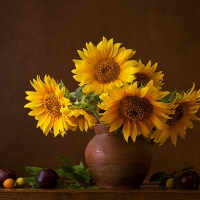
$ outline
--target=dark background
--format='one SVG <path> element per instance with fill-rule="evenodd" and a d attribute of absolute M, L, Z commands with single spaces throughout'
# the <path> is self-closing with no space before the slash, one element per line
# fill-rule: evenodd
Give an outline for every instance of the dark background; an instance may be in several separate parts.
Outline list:
<path fill-rule="evenodd" d="M 163 71 L 165 84 L 163 89 L 169 90 L 180 89 L 188 89 L 192 87 L 192 83 L 196 82 L 196 89 L 200 88 L 199 70 L 200 58 L 200 0 L 95 0 L 0 0 L 0 113 L 0 167 L 6 167 L 14 169 L 19 177 L 27 175 L 24 166 L 57 167 L 61 164 L 54 156 L 61 155 L 71 160 L 74 164 L 78 164 L 80 160 L 84 161 L 84 150 L 88 142 L 94 135 L 93 131 L 86 132 L 69 132 L 63 139 L 60 135 L 54 138 L 53 134 L 43 135 L 41 130 L 36 128 L 36 122 L 34 118 L 28 116 L 29 109 L 22 108 L 29 101 L 25 100 L 25 91 L 33 89 L 28 81 L 39 75 L 43 78 L 44 74 L 49 74 L 56 79 L 62 79 L 71 92 L 79 85 L 72 77 L 71 71 L 75 66 L 71 59 L 79 59 L 77 51 L 85 47 L 85 43 L 92 41 L 95 45 L 101 41 L 104 35 L 107 39 L 114 38 L 114 42 L 121 42 L 125 47 L 136 50 L 135 59 L 141 59 L 146 64 L 150 59 L 153 63 L 158 62 L 158 70 Z M 154 160 L 148 176 L 157 171 L 165 171 L 169 172 L 193 165 L 200 174 L 200 122 L 194 122 L 194 129 L 187 129 L 186 140 L 178 138 L 177 147 L 172 147 L 170 139 L 162 146 L 154 145 Z"/>

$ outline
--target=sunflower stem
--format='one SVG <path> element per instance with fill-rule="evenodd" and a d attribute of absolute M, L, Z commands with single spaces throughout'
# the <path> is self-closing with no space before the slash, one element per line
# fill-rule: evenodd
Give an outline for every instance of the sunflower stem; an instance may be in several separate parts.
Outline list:
<path fill-rule="evenodd" d="M 101 123 L 101 122 L 98 115 L 96 111 L 93 111 L 94 116 L 95 116 L 99 123 Z"/>

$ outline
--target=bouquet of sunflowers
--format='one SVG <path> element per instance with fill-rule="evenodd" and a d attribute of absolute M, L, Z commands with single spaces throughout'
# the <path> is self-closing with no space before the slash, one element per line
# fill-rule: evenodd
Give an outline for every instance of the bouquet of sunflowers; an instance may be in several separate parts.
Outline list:
<path fill-rule="evenodd" d="M 113 39 L 108 40 L 103 36 L 103 40 L 95 46 L 92 42 L 86 43 L 86 47 L 82 51 L 78 50 L 78 53 L 81 59 L 74 59 L 75 67 L 72 71 L 74 79 L 79 83 L 79 87 L 75 91 L 70 92 L 61 80 L 58 81 L 46 74 L 43 81 L 38 74 L 30 83 L 36 91 L 26 91 L 26 98 L 29 102 L 23 107 L 32 109 L 28 115 L 34 116 L 37 121 L 37 127 L 40 127 L 46 136 L 51 131 L 55 136 L 60 135 L 64 136 L 69 131 L 75 131 L 78 127 L 82 132 L 92 128 L 98 123 L 102 123 L 109 127 L 110 132 L 120 130 L 127 142 L 131 138 L 135 143 L 138 135 L 142 135 L 161 145 L 169 138 L 171 138 L 172 144 L 176 145 L 178 134 L 181 138 L 185 138 L 186 128 L 193 128 L 192 120 L 200 120 L 195 114 L 198 110 L 200 106 L 200 90 L 195 90 L 195 84 L 187 91 L 176 91 L 171 92 L 162 90 L 163 82 L 163 76 L 162 71 L 157 71 L 157 63 L 152 66 L 150 60 L 145 66 L 141 60 L 137 61 L 131 59 L 135 53 L 132 49 L 128 49 L 121 47 L 122 43 L 113 43 Z"/>

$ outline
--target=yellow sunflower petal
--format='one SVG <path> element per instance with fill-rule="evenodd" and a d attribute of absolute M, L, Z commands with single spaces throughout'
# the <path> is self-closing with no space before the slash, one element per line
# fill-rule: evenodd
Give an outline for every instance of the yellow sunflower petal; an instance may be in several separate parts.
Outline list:
<path fill-rule="evenodd" d="M 125 120 L 124 122 L 122 131 L 124 135 L 124 137 L 126 141 L 127 143 L 128 141 L 128 139 L 131 134 L 130 131 L 130 125 L 129 120 Z"/>

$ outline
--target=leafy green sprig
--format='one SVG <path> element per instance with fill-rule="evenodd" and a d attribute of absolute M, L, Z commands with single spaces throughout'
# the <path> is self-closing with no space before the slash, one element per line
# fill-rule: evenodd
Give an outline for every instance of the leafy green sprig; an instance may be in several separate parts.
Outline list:
<path fill-rule="evenodd" d="M 64 87 L 65 87 L 65 97 L 69 99 L 71 102 L 73 104 L 68 107 L 73 110 L 74 109 L 83 109 L 87 112 L 95 117 L 100 122 L 99 118 L 100 120 L 99 114 L 100 110 L 97 105 L 101 101 L 99 97 L 99 95 L 95 95 L 93 92 L 88 94 L 83 93 L 82 90 L 84 86 L 84 85 L 79 87 L 73 92 L 69 92 L 69 91 L 65 86 L 62 80 L 61 79 L 59 83 L 60 89 Z"/>
<path fill-rule="evenodd" d="M 92 178 L 89 170 L 85 168 L 82 162 L 81 161 L 79 165 L 72 165 L 72 163 L 67 159 L 61 156 L 56 157 L 62 162 L 65 164 L 61 166 L 57 169 L 54 169 L 57 173 L 59 177 L 59 179 L 57 187 L 58 188 L 68 187 L 70 189 L 98 189 L 98 188 L 95 184 Z M 25 182 L 29 184 L 29 186 L 36 188 L 37 188 L 36 177 L 36 175 L 44 168 L 38 167 L 26 166 L 25 169 L 30 175 L 33 175 L 30 177 L 26 177 L 24 178 Z M 72 181 L 72 183 L 71 184 L 67 184 L 67 179 Z"/>
<path fill-rule="evenodd" d="M 150 177 L 150 183 L 159 183 L 159 187 L 161 188 L 165 188 L 166 187 L 166 183 L 168 179 L 173 178 L 174 180 L 175 186 L 176 188 L 180 188 L 179 185 L 179 178 L 182 173 L 188 170 L 191 170 L 195 168 L 193 167 L 186 167 L 188 168 L 184 168 L 179 171 L 174 171 L 174 172 L 169 174 L 163 171 L 161 171 L 157 172 Z"/>

